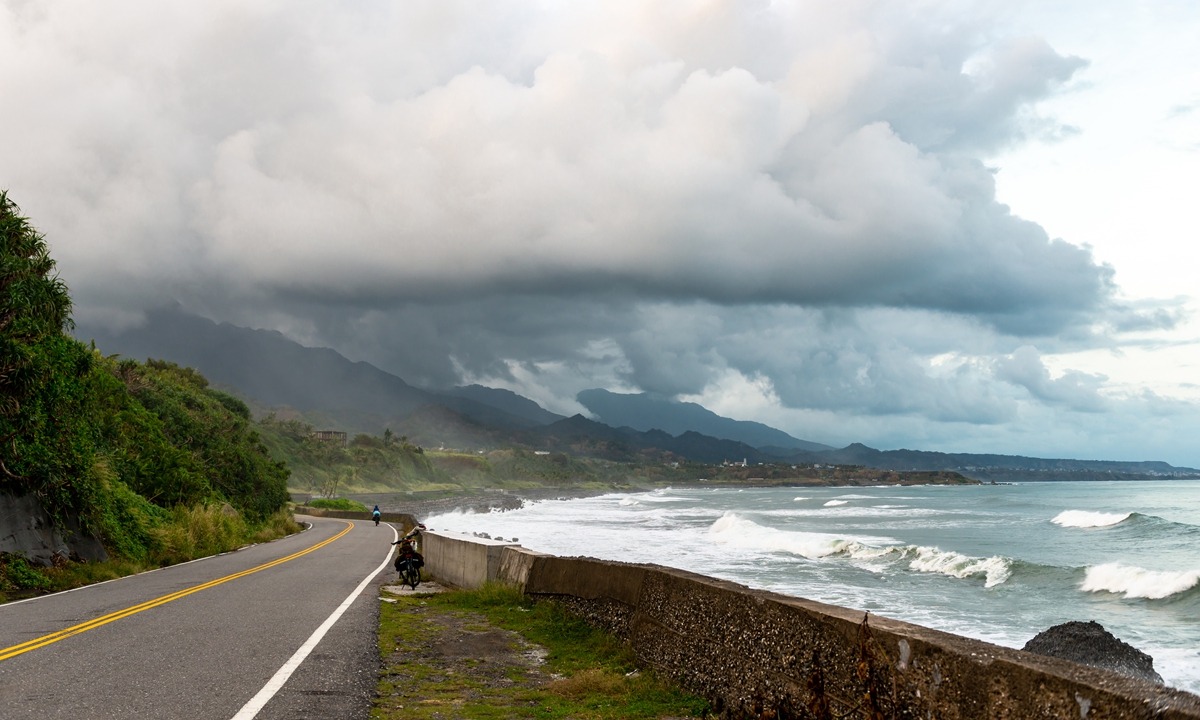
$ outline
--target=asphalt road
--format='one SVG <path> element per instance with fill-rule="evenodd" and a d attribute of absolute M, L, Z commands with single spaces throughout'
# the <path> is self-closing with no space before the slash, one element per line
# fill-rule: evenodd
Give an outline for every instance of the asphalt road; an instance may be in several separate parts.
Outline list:
<path fill-rule="evenodd" d="M 387 557 L 395 536 L 388 524 L 318 518 L 298 518 L 313 523 L 308 531 L 244 550 L 19 603 L 0 605 L 0 658 L 13 647 L 90 621 L 276 561 L 330 540 L 349 527 L 349 532 L 312 551 L 270 567 L 205 588 L 0 661 L 0 718 L 173 718 L 229 720 L 269 682 L 307 640 Z M 378 585 L 395 577 L 389 564 L 366 587 L 256 717 L 261 719 L 306 718 L 366 718 L 375 689 L 377 666 Z"/>

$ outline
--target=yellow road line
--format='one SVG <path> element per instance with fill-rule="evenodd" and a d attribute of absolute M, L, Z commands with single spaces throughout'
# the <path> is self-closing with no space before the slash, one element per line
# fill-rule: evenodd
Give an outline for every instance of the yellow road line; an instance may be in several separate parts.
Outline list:
<path fill-rule="evenodd" d="M 159 606 L 192 594 L 281 564 L 297 558 L 321 548 L 337 540 L 345 535 L 354 527 L 354 523 L 347 522 L 347 527 L 336 535 L 306 549 L 259 566 L 179 591 L 121 610 L 88 621 L 29 641 L 0 650 L 0 661 L 31 651 L 115 621 Z"/>

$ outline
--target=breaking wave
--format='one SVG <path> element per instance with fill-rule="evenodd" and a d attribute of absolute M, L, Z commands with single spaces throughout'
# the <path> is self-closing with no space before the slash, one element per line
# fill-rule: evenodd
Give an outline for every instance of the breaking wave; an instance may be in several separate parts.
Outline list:
<path fill-rule="evenodd" d="M 1108 513 L 1078 510 L 1068 510 L 1060 513 L 1052 519 L 1053 523 L 1063 527 L 1084 528 L 1091 528 L 1112 526 L 1122 522 L 1135 514 L 1131 512 L 1123 513 Z"/>
<path fill-rule="evenodd" d="M 717 541 L 741 548 L 771 552 L 786 552 L 812 559 L 822 558 L 838 552 L 855 541 L 828 534 L 784 531 L 762 525 L 743 518 L 732 512 L 727 512 L 710 526 L 709 533 L 715 535 Z"/>
<path fill-rule="evenodd" d="M 843 505 L 848 504 L 849 501 L 845 500 L 838 500 L 830 500 L 823 504 L 826 507 L 830 507 Z"/>
<path fill-rule="evenodd" d="M 830 534 L 784 531 L 760 525 L 731 512 L 727 512 L 708 529 L 719 541 L 738 547 L 762 551 L 788 552 L 811 559 L 839 556 L 858 561 L 884 561 L 893 562 L 919 572 L 936 573 L 958 578 L 983 577 L 987 589 L 1004 583 L 1012 575 L 1013 561 L 1001 556 L 977 558 L 935 548 L 911 545 L 875 545 Z"/>
<path fill-rule="evenodd" d="M 1118 563 L 1108 563 L 1087 568 L 1084 581 L 1080 589 L 1087 592 L 1106 592 L 1121 594 L 1128 598 L 1162 599 L 1188 591 L 1200 584 L 1200 570 L 1174 572 L 1168 571 L 1152 571 L 1137 567 L 1125 566 Z"/>

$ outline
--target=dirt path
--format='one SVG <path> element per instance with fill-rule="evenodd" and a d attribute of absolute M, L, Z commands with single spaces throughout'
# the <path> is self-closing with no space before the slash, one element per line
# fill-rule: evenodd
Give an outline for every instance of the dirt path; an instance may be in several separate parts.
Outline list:
<path fill-rule="evenodd" d="M 432 718 L 532 717 L 538 702 L 530 692 L 558 679 L 542 670 L 547 650 L 529 642 L 516 632 L 492 627 L 484 615 L 465 611 L 445 611 L 412 594 L 403 600 L 403 630 L 384 658 L 385 670 L 381 677 L 378 717 Z M 485 716 L 477 711 L 485 707 L 490 711 Z"/>

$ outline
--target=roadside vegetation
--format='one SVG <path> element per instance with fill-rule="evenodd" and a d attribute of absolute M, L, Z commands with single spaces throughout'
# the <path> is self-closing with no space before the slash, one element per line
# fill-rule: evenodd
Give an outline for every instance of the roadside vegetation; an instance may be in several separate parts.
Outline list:
<path fill-rule="evenodd" d="M 307 505 L 308 507 L 341 511 L 364 512 L 368 510 L 366 506 L 359 502 L 344 498 L 329 499 L 327 498 L 320 498 L 310 501 Z"/>
<path fill-rule="evenodd" d="M 17 555 L 0 554 L 0 599 L 66 588 L 194 558 L 277 537 L 299 529 L 286 512 L 288 467 L 270 457 L 244 403 L 232 396 L 209 388 L 207 379 L 193 370 L 158 360 L 139 361 L 110 356 L 69 336 L 71 300 L 44 240 L 5 193 L 0 193 L 0 493 L 18 497 L 35 495 L 55 526 L 98 536 L 112 560 L 88 564 L 56 555 L 54 567 L 42 568 Z"/>
<path fill-rule="evenodd" d="M 488 718 L 587 719 L 612 718 L 708 718 L 707 702 L 684 692 L 651 671 L 639 667 L 630 649 L 615 637 L 591 627 L 552 601 L 532 601 L 515 588 L 491 583 L 478 590 L 395 597 L 382 604 L 379 642 L 384 664 L 372 717 L 381 719 Z"/>

